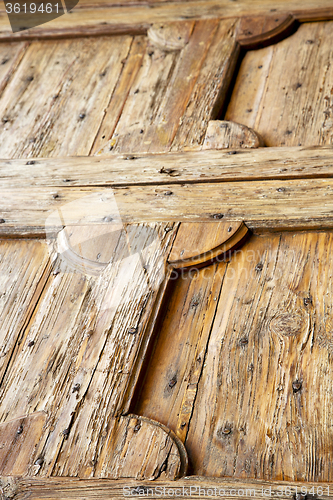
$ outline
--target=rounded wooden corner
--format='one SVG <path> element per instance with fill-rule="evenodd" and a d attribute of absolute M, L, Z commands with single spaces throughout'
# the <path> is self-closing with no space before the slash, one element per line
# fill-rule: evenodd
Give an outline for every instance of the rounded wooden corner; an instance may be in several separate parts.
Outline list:
<path fill-rule="evenodd" d="M 299 24 L 299 23 L 292 14 L 285 14 L 284 15 L 268 16 L 246 17 L 241 20 L 237 41 L 242 48 L 248 50 L 263 48 L 281 41 L 295 32 Z"/>
<path fill-rule="evenodd" d="M 113 420 L 109 436 L 106 441 L 97 464 L 95 473 L 100 477 L 114 479 L 129 478 L 139 480 L 155 480 L 162 477 L 169 480 L 175 480 L 186 475 L 188 467 L 188 456 L 184 445 L 176 435 L 163 424 L 145 417 L 133 414 L 129 414 Z"/>
<path fill-rule="evenodd" d="M 199 266 L 201 267 L 210 263 L 219 258 L 222 260 L 229 254 L 241 246 L 249 236 L 250 232 L 246 225 L 242 222 L 225 222 L 215 223 L 181 223 L 175 240 L 174 245 L 169 257 L 169 263 L 173 268 L 178 269 Z"/>

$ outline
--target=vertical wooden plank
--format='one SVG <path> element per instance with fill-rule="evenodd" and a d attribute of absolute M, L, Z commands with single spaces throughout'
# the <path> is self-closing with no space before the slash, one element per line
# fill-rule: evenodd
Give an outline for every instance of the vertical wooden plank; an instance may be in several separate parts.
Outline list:
<path fill-rule="evenodd" d="M 189 42 L 181 52 L 172 78 L 166 93 L 159 108 L 156 118 L 155 123 L 150 126 L 146 132 L 145 137 L 145 143 L 149 152 L 161 152 L 169 150 L 178 129 L 181 123 L 182 118 L 190 100 L 194 86 L 198 78 L 211 43 L 218 26 L 218 21 L 214 20 L 201 20 L 196 22 L 191 36 Z"/>
<path fill-rule="evenodd" d="M 126 57 L 132 41 L 132 36 L 109 37 L 70 40 L 44 41 L 31 43 L 11 81 L 0 98 L 0 114 L 5 122 L 0 132 L 1 147 L 0 152 L 2 158 L 37 156 L 87 155 L 91 148 L 112 93 L 117 83 L 122 66 L 122 59 Z"/>
<path fill-rule="evenodd" d="M 22 58 L 29 44 L 26 42 L 15 42 L 11 43 L 1 43 L 0 60 L 0 92 L 4 92 L 3 91 L 14 73 Z"/>
<path fill-rule="evenodd" d="M 50 271 L 48 266 L 49 258 L 47 247 L 44 242 L 37 241 L 11 240 L 2 240 L 0 244 L 0 312 L 1 316 L 0 341 L 0 391 L 2 387 L 2 383 L 17 342 L 22 341 L 24 330 L 28 324 Z M 29 338 L 24 348 L 28 353 L 32 347 L 29 343 L 33 341 Z"/>
<path fill-rule="evenodd" d="M 332 92 L 333 84 L 332 61 L 332 31 L 333 21 L 327 22 L 302 24 L 295 34 L 274 46 L 247 53 L 242 64 L 225 118 L 249 126 L 261 134 L 267 146 L 305 146 L 333 144 L 332 125 Z"/>
<path fill-rule="evenodd" d="M 133 84 L 137 77 L 138 72 L 141 67 L 146 48 L 147 40 L 145 36 L 136 36 L 133 40 L 130 50 L 124 62 L 124 66 L 119 78 L 117 85 L 113 92 L 100 128 L 95 140 L 91 153 L 93 154 L 99 151 L 108 143 L 105 153 L 114 149 L 114 145 L 117 141 L 116 136 L 112 139 L 116 127 Z"/>
<path fill-rule="evenodd" d="M 179 127 L 172 143 L 172 150 L 177 150 L 202 144 L 208 125 L 209 120 L 214 119 L 222 106 L 225 99 L 234 70 L 238 60 L 239 52 L 239 47 L 236 41 L 237 29 L 240 20 L 228 19 L 219 22 L 206 56 L 186 107 L 183 116 L 178 118 L 179 122 Z M 194 55 L 197 49 L 193 49 Z M 177 123 L 177 116 L 174 121 Z"/>
<path fill-rule="evenodd" d="M 332 252 L 333 234 L 329 233 L 284 233 L 253 238 L 229 265 L 226 273 L 208 348 L 206 366 L 202 373 L 194 411 L 186 444 L 196 475 L 251 477 L 279 480 L 332 481 L 331 452 L 329 444 L 331 439 L 332 387 L 331 360 L 332 356 L 331 301 Z"/>
<path fill-rule="evenodd" d="M 169 51 L 150 42 L 146 47 L 142 61 L 142 65 L 134 81 L 133 77 L 129 83 L 131 87 L 119 121 L 111 139 L 105 148 L 101 153 L 106 153 L 110 151 L 134 153 L 148 151 L 150 142 L 149 135 L 153 127 L 154 131 L 159 122 L 161 113 L 161 107 L 165 97 L 173 86 L 174 74 L 177 68 L 180 55 L 179 51 Z M 177 30 L 179 37 L 187 39 L 193 28 L 194 22 L 185 22 L 177 24 Z M 164 151 L 164 144 L 160 144 L 159 150 Z"/>

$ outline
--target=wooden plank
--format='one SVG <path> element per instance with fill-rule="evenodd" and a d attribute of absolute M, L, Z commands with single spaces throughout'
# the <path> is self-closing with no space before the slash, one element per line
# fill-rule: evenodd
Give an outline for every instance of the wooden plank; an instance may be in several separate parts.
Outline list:
<path fill-rule="evenodd" d="M 90 153 L 93 154 L 105 148 L 105 144 L 108 143 L 107 152 L 109 153 L 114 148 L 114 144 L 107 142 L 111 140 L 121 115 L 130 91 L 140 69 L 142 65 L 144 55 L 146 51 L 147 42 L 146 37 L 138 36 L 133 39 L 132 44 L 127 56 L 117 84 L 111 96 L 110 101 L 107 107 L 98 133 L 95 139 L 93 147 Z"/>
<path fill-rule="evenodd" d="M 239 19 L 227 19 L 219 22 L 216 28 L 211 25 L 209 34 L 214 39 L 205 41 L 208 50 L 198 76 L 195 80 L 190 100 L 183 100 L 182 105 L 186 105 L 183 114 L 173 114 L 173 118 L 176 123 L 180 121 L 180 125 L 172 143 L 172 150 L 177 150 L 202 144 L 209 120 L 215 119 L 223 104 L 239 57 L 239 46 L 236 41 Z M 188 47 L 188 54 L 199 57 L 199 47 Z M 176 90 L 181 96 L 184 91 L 181 85 L 182 93 L 176 85 Z M 187 70 L 186 66 L 182 77 L 184 81 Z"/>
<path fill-rule="evenodd" d="M 160 498 L 164 499 L 175 497 L 185 500 L 187 498 L 204 498 L 212 499 L 223 496 L 227 500 L 242 500 L 244 496 L 258 498 L 277 497 L 283 500 L 292 500 L 296 493 L 313 491 L 324 500 L 329 500 L 333 483 L 296 482 L 248 480 L 238 480 L 229 478 L 217 479 L 192 476 L 176 481 L 149 481 L 140 482 L 127 479 L 117 480 L 98 479 L 82 480 L 75 478 L 22 479 L 8 478 L 0 478 L 0 485 L 5 495 L 17 496 L 19 500 L 29 497 L 33 500 L 50 499 L 61 500 L 85 498 L 89 500 L 96 500 L 123 499 L 124 496 L 137 498 L 139 495 L 154 499 Z"/>
<path fill-rule="evenodd" d="M 212 476 L 255 477 L 268 480 L 332 481 L 331 451 L 327 444 L 331 437 L 332 387 L 329 365 L 332 353 L 331 328 L 331 281 L 333 233 L 294 233 L 254 236 L 228 264 L 213 326 L 186 443 L 194 474 Z"/>
<path fill-rule="evenodd" d="M 178 51 L 171 52 L 159 49 L 150 43 L 147 47 L 145 42 L 141 50 L 145 51 L 140 56 L 140 65 L 137 70 L 136 78 L 132 77 L 130 82 L 131 86 L 127 91 L 128 95 L 110 141 L 103 150 L 98 152 L 97 155 L 109 154 L 110 150 L 120 153 L 127 152 L 132 154 L 138 152 L 143 153 L 149 151 L 149 134 L 151 130 L 155 130 L 159 123 L 161 111 L 166 94 L 174 89 L 174 76 L 180 56 Z M 186 38 L 191 32 L 193 28 L 193 22 L 184 22 L 177 25 L 178 36 Z M 156 149 L 162 153 L 165 149 L 165 144 L 157 139 Z"/>
<path fill-rule="evenodd" d="M 227 18 L 244 16 L 267 15 L 273 12 L 277 14 L 292 14 L 301 21 L 331 19 L 333 18 L 332 6 L 330 0 L 306 0 L 300 5 L 299 0 L 292 0 L 286 4 L 285 0 L 258 0 L 250 4 L 245 0 L 232 3 L 226 0 L 192 1 L 183 2 L 158 2 L 148 5 L 140 3 L 124 6 L 101 3 L 96 5 L 92 4 L 75 8 L 70 15 L 64 15 L 42 26 L 20 33 L 13 34 L 10 29 L 7 16 L 4 7 L 0 13 L 0 40 L 14 40 L 35 39 L 39 37 L 94 36 L 102 34 L 126 33 L 142 33 L 149 28 L 150 23 L 156 23 L 189 19 L 200 19 Z"/>
<path fill-rule="evenodd" d="M 116 477 L 118 458 L 103 452 L 111 446 L 109 439 L 114 433 L 114 427 L 127 402 L 125 396 L 136 376 L 133 370 L 142 343 L 146 341 L 145 332 L 160 284 L 164 278 L 164 268 L 174 235 L 173 224 L 154 224 L 131 226 L 115 231 L 110 223 L 110 242 L 115 238 L 116 244 L 111 263 L 96 277 L 87 276 L 69 264 L 61 252 L 53 264 L 53 270 L 40 298 L 38 309 L 34 313 L 26 330 L 21 345 L 16 347 L 1 386 L 0 401 L 1 421 L 19 417 L 33 411 L 46 411 L 48 416 L 42 435 L 34 451 L 28 470 L 28 475 L 77 475 L 84 478 L 94 475 L 97 464 L 101 475 Z M 175 477 L 182 468 L 179 462 L 170 460 L 169 477 Z M 149 461 L 150 466 L 142 477 L 150 477 L 153 462 Z M 81 235 L 86 239 L 93 238 L 89 231 Z M 162 443 L 168 436 L 159 434 Z M 128 458 L 124 463 L 125 470 L 129 465 Z M 122 424 L 125 437 L 127 427 Z M 28 349 L 27 344 L 34 342 Z M 43 458 L 37 464 L 38 457 Z"/>
<path fill-rule="evenodd" d="M 249 151 L 245 150 L 213 151 L 172 153 L 161 155 L 112 155 L 108 157 L 36 158 L 27 161 L 22 159 L 8 160 L 0 160 L 0 189 L 24 188 L 28 190 L 42 187 L 49 188 L 50 197 L 54 196 L 57 204 L 61 201 L 59 192 L 57 197 L 58 188 L 71 187 L 83 188 L 92 187 L 123 187 L 135 185 L 156 185 L 192 183 L 200 184 L 207 183 L 221 183 L 233 181 L 247 181 L 328 178 L 333 177 L 333 149 L 329 147 L 296 147 L 292 148 L 262 148 Z"/>
<path fill-rule="evenodd" d="M 30 45 L 13 77 L 1 95 L 0 104 L 0 114 L 3 118 L 4 125 L 1 129 L 0 138 L 1 144 L 0 153 L 3 158 L 17 157 L 89 154 L 94 138 L 97 133 L 112 92 L 117 83 L 122 66 L 121 60 L 127 55 L 132 39 L 129 35 L 124 37 L 104 38 L 89 40 L 82 39 L 65 41 L 35 42 Z"/>
<path fill-rule="evenodd" d="M 22 476 L 26 475 L 28 466 L 37 444 L 43 432 L 43 426 L 46 420 L 46 414 L 43 412 L 37 412 L 0 424 L 0 472 L 1 476 L 5 476 L 9 474 L 18 476 Z"/>
<path fill-rule="evenodd" d="M 333 42 L 332 22 L 302 24 L 294 35 L 276 45 L 257 51 L 247 53 L 242 63 L 225 119 L 235 121 L 250 127 L 261 134 L 267 146 L 307 146 L 332 144 L 332 96 L 331 91 L 333 80 L 331 47 Z"/>
<path fill-rule="evenodd" d="M 114 200 L 123 222 L 129 223 L 144 222 L 160 222 L 169 220 L 189 222 L 219 220 L 223 218 L 227 221 L 243 221 L 250 229 L 261 228 L 322 228 L 333 227 L 333 181 L 329 179 L 299 179 L 297 180 L 285 180 L 241 182 L 226 182 L 219 184 L 172 184 L 161 186 L 134 186 L 116 189 L 86 188 L 65 188 L 57 190 L 59 198 L 53 199 L 54 190 L 46 188 L 31 188 L 30 192 L 23 188 L 7 190 L 1 190 L 0 212 L 5 222 L 0 225 L 0 230 L 3 235 L 16 234 L 20 228 L 24 231 L 41 232 L 48 225 L 50 231 L 59 231 L 65 225 L 60 216 L 65 211 L 67 225 L 104 224 L 110 216 L 110 197 Z M 38 199 L 38 205 L 31 207 L 31 198 Z M 49 223 L 52 213 L 56 215 L 53 226 Z M 102 199 L 106 203 L 98 203 Z"/>
<path fill-rule="evenodd" d="M 188 105 L 197 81 L 200 77 L 204 62 L 218 25 L 217 21 L 198 20 L 195 24 L 192 34 L 188 43 L 181 52 L 168 87 L 157 113 L 155 123 L 150 125 L 145 132 L 145 138 L 144 142 L 147 147 L 147 152 L 161 152 L 169 150 L 179 128 L 180 124 Z"/>
<path fill-rule="evenodd" d="M 28 345 L 33 339 L 27 339 L 26 343 L 22 345 L 25 330 L 28 325 L 48 276 L 50 272 L 48 251 L 45 242 L 35 241 L 17 241 L 9 240 L 0 242 L 0 312 L 1 316 L 0 343 L 0 356 L 1 360 L 0 371 L 0 385 L 4 377 L 12 357 L 13 352 L 17 345 L 21 343 L 21 348 L 29 352 L 33 345 Z"/>

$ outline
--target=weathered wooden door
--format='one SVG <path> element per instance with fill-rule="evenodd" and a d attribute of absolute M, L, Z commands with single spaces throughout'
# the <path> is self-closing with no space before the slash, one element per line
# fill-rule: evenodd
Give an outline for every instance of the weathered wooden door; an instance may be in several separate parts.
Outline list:
<path fill-rule="evenodd" d="M 0 109 L 1 126 L 0 270 L 1 343 L 0 390 L 0 493 L 5 497 L 90 498 L 144 495 L 167 498 L 166 485 L 175 496 L 206 496 L 244 497 L 277 495 L 284 499 L 303 492 L 322 498 L 330 496 L 332 441 L 332 245 L 333 209 L 332 186 L 333 88 L 332 64 L 333 12 L 329 5 L 260 2 L 253 6 L 203 2 L 133 6 L 94 5 L 82 0 L 73 13 L 36 29 L 14 35 L 0 31 L 2 57 Z"/>

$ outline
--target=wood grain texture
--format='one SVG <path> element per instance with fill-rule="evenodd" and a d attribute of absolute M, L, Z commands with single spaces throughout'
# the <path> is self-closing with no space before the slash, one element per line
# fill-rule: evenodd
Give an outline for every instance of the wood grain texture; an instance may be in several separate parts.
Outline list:
<path fill-rule="evenodd" d="M 234 181 L 275 180 L 329 178 L 333 177 L 333 149 L 329 147 L 285 147 L 283 148 L 265 148 L 250 150 L 244 150 L 188 152 L 172 153 L 161 155 L 112 155 L 108 157 L 37 158 L 27 161 L 22 159 L 8 160 L 0 160 L 0 187 L 9 193 L 12 188 L 24 188 L 29 191 L 37 187 L 50 188 L 50 198 L 53 194 L 57 204 L 61 203 L 60 192 L 56 198 L 58 188 L 71 187 L 83 188 L 92 187 L 122 187 L 140 185 L 190 184 L 219 183 Z"/>
<path fill-rule="evenodd" d="M 143 36 L 135 36 L 127 56 L 123 63 L 123 67 L 116 86 L 111 95 L 109 103 L 107 107 L 92 149 L 89 154 L 101 154 L 105 153 L 109 154 L 114 147 L 116 139 L 112 139 L 116 127 L 119 121 L 133 84 L 143 63 L 143 58 L 146 52 L 147 39 Z"/>
<path fill-rule="evenodd" d="M 230 253 L 242 243 L 248 234 L 248 230 L 242 222 L 230 224 L 227 222 L 212 223 L 203 224 L 191 223 L 181 223 L 169 257 L 169 263 L 177 269 L 192 266 L 205 265 L 215 259 L 223 260 L 223 255 L 230 257 Z"/>
<path fill-rule="evenodd" d="M 209 149 L 224 149 L 233 148 L 237 149 L 242 148 L 256 148 L 264 146 L 264 142 L 261 136 L 253 130 L 243 125 L 230 121 L 212 120 L 209 121 L 202 149 L 204 150 Z"/>
<path fill-rule="evenodd" d="M 251 127 L 261 134 L 267 146 L 289 146 L 333 144 L 332 101 L 333 76 L 332 71 L 332 22 L 302 24 L 294 35 L 276 45 L 257 51 L 247 53 L 242 63 L 225 119 L 235 121 Z"/>
<path fill-rule="evenodd" d="M 160 118 L 160 109 L 166 93 L 174 87 L 172 81 L 179 56 L 179 52 L 166 52 L 150 45 L 146 46 L 146 41 L 142 48 L 143 52 L 137 72 L 128 83 L 127 98 L 119 117 L 113 130 L 109 129 L 104 140 L 99 142 L 104 146 L 97 153 L 97 155 L 108 154 L 112 151 L 122 153 L 148 152 L 147 135 L 150 128 L 155 130 Z M 193 29 L 193 22 L 184 22 L 179 36 L 184 36 Z M 165 149 L 165 145 L 156 138 L 157 148 L 162 153 Z M 111 99 L 111 107 L 113 113 L 113 103 Z M 104 131 L 104 123 L 101 127 Z"/>
<path fill-rule="evenodd" d="M 29 498 L 33 500 L 48 499 L 62 500 L 86 498 L 90 500 L 96 500 L 123 499 L 125 495 L 129 497 L 134 497 L 146 495 L 153 499 L 161 498 L 166 499 L 172 495 L 184 500 L 188 498 L 203 498 L 213 499 L 218 496 L 222 496 L 229 500 L 235 499 L 239 500 L 243 499 L 245 494 L 250 497 L 258 498 L 271 495 L 276 496 L 284 500 L 292 500 L 297 492 L 304 491 L 311 491 L 318 492 L 323 500 L 329 500 L 332 484 L 328 483 L 296 482 L 248 480 L 239 480 L 232 478 L 205 478 L 194 476 L 174 481 L 163 481 L 157 480 L 153 482 L 146 481 L 141 483 L 127 479 L 112 480 L 102 479 L 80 480 L 76 478 L 22 479 L 14 478 L 0 478 L 0 486 L 7 497 L 12 498 L 15 494 L 19 500 Z"/>
<path fill-rule="evenodd" d="M 306 0 L 300 4 L 298 0 L 293 0 L 286 4 L 285 0 L 257 0 L 250 5 L 246 0 L 239 1 L 234 3 L 224 0 L 219 1 L 215 0 L 203 1 L 173 2 L 157 2 L 149 5 L 140 3 L 132 5 L 110 5 L 110 3 L 86 4 L 74 9 L 71 14 L 62 16 L 45 25 L 20 33 L 13 34 L 10 29 L 4 6 L 0 14 L 0 40 L 14 40 L 35 39 L 39 37 L 97 36 L 104 34 L 142 33 L 149 28 L 150 24 L 188 19 L 204 19 L 240 17 L 273 14 L 293 14 L 299 21 L 333 19 L 332 6 L 330 0 L 321 0 L 317 2 L 313 0 Z"/>
<path fill-rule="evenodd" d="M 1 421 L 5 422 L 34 411 L 45 411 L 49 415 L 28 469 L 28 475 L 77 475 L 81 477 L 92 477 L 98 464 L 101 475 L 121 475 L 119 461 L 116 456 L 114 463 L 108 454 L 99 460 L 103 447 L 113 433 L 117 420 L 127 403 L 125 395 L 136 375 L 132 370 L 144 339 L 146 326 L 156 299 L 159 286 L 164 278 L 164 269 L 173 237 L 172 226 L 155 224 L 129 226 L 120 231 L 110 231 L 110 241 L 116 239 L 115 251 L 108 266 L 99 276 L 90 278 L 69 265 L 59 254 L 53 264 L 53 270 L 20 345 L 15 348 L 0 388 Z M 170 468 L 165 468 L 168 477 L 175 477 L 183 468 L 172 449 L 172 439 L 158 430 L 147 449 L 147 457 L 151 457 L 146 478 L 154 472 L 153 462 L 161 468 L 167 456 L 171 453 L 169 462 Z M 169 443 L 164 452 L 153 455 L 165 441 Z M 124 463 L 124 468 L 129 470 L 130 455 Z M 41 463 L 36 463 L 36 457 L 42 457 Z M 134 439 L 132 451 L 138 447 Z M 126 427 L 123 422 L 123 431 L 126 436 Z M 157 457 L 164 458 L 160 464 Z"/>
<path fill-rule="evenodd" d="M 37 412 L 0 424 L 0 472 L 1 476 L 5 476 L 9 474 L 16 476 L 22 476 L 26 475 L 28 466 L 34 453 L 37 444 L 43 432 L 43 426 L 46 420 L 46 414 L 43 412 Z"/>
<path fill-rule="evenodd" d="M 112 92 L 117 83 L 122 65 L 121 61 L 127 54 L 133 37 L 126 36 L 109 39 L 103 38 L 92 40 L 82 39 L 78 40 L 34 42 L 28 47 L 18 68 L 2 94 L 0 100 L 0 113 L 3 123 L 0 135 L 1 144 L 0 153 L 2 158 L 38 156 L 80 155 L 89 153 Z"/>
<path fill-rule="evenodd" d="M 138 480 L 175 479 L 184 475 L 187 471 L 188 461 L 185 447 L 173 432 L 161 424 L 146 418 L 133 415 L 120 418 L 119 425 L 115 427 L 105 443 L 96 467 L 96 477 L 117 478 L 133 478 Z"/>
<path fill-rule="evenodd" d="M 172 288 L 158 332 L 156 343 L 136 409 L 151 418 L 157 417 L 184 440 L 194 475 L 205 476 L 234 476 L 238 478 L 257 478 L 269 480 L 332 481 L 330 440 L 331 436 L 332 390 L 330 364 L 332 353 L 331 303 L 330 299 L 333 233 L 298 232 L 255 236 L 240 250 L 233 254 L 229 260 L 191 273 L 181 273 Z M 174 332 L 172 349 L 167 348 L 170 338 L 170 332 Z"/>
<path fill-rule="evenodd" d="M 1 190 L 0 212 L 6 222 L 0 225 L 0 232 L 5 235 L 16 234 L 20 231 L 40 234 L 45 228 L 46 222 L 53 213 L 61 213 L 67 206 L 70 210 L 66 214 L 67 224 L 75 225 L 104 224 L 105 218 L 109 216 L 108 197 L 114 199 L 122 219 L 125 223 L 176 221 L 191 222 L 210 221 L 224 218 L 227 222 L 243 221 L 250 229 L 261 228 L 281 229 L 294 228 L 328 228 L 333 226 L 333 198 L 332 194 L 333 184 L 330 179 L 299 179 L 289 180 L 224 182 L 219 184 L 169 184 L 161 186 L 133 186 L 125 188 L 106 189 L 96 188 L 65 188 L 57 190 L 59 200 L 53 198 L 54 191 L 47 188 L 32 188 L 29 193 L 23 188 Z M 49 231 L 60 231 L 64 225 L 58 217 L 52 226 L 48 226 Z M 31 197 L 39 200 L 38 206 L 31 208 Z M 103 197 L 107 203 L 95 203 Z"/>
<path fill-rule="evenodd" d="M 184 48 L 189 41 L 190 36 L 193 29 L 193 23 L 188 23 L 184 22 L 178 22 L 162 24 L 153 24 L 149 29 L 147 33 L 148 38 L 152 45 L 162 50 L 169 51 L 180 50 Z"/>
<path fill-rule="evenodd" d="M 281 14 L 283 15 L 257 16 L 250 18 L 242 18 L 240 22 L 237 38 L 238 43 L 246 50 L 256 49 L 271 45 L 280 41 L 289 36 L 296 29 L 297 25 L 294 17 L 290 14 Z"/>
<path fill-rule="evenodd" d="M 144 133 L 144 142 L 147 152 L 165 152 L 169 150 L 181 123 L 183 122 L 185 110 L 187 111 L 190 99 L 196 103 L 200 100 L 193 99 L 192 94 L 199 76 L 203 70 L 202 68 L 217 26 L 217 21 L 210 21 L 200 20 L 195 23 L 190 39 L 188 43 L 181 52 L 176 65 L 174 72 L 164 95 L 153 123 L 149 124 Z"/>
<path fill-rule="evenodd" d="M 34 241 L 19 241 L 9 240 L 0 242 L 0 312 L 1 316 L 0 341 L 0 356 L 1 360 L 0 369 L 0 380 L 3 380 L 11 360 L 12 355 L 17 343 L 23 341 L 25 331 L 39 299 L 40 294 L 50 273 L 48 252 L 46 242 Z M 32 349 L 26 345 L 24 349 L 28 350 Z"/>
<path fill-rule="evenodd" d="M 200 41 L 197 48 L 188 46 L 188 52 L 192 58 L 198 57 L 202 50 L 201 43 L 207 47 L 207 53 L 196 79 L 189 102 L 185 101 L 182 105 L 187 104 L 186 108 L 183 114 L 174 115 L 174 120 L 179 120 L 179 127 L 172 143 L 172 150 L 180 150 L 184 148 L 196 146 L 202 143 L 205 135 L 209 120 L 214 119 L 216 114 L 221 108 L 224 102 L 239 54 L 239 47 L 235 40 L 239 21 L 234 19 L 220 21 L 216 26 L 211 22 L 207 35 L 208 39 Z M 181 76 L 183 80 L 189 70 L 185 65 L 185 70 Z M 182 89 L 182 83 L 180 82 L 178 88 Z"/>

